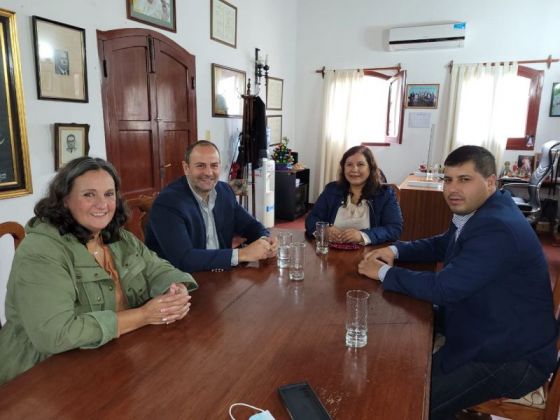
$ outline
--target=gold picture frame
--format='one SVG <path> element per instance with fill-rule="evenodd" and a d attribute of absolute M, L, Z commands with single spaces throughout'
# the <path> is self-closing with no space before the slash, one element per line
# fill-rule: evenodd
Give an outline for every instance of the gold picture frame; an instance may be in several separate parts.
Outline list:
<path fill-rule="evenodd" d="M 36 16 L 32 16 L 35 53 L 36 79 L 37 83 L 38 99 L 78 102 L 88 102 L 87 68 L 85 30 L 77 27 Z"/>
<path fill-rule="evenodd" d="M 243 115 L 243 100 L 242 96 L 244 92 L 246 81 L 246 72 L 239 70 L 212 63 L 212 117 L 235 118 L 241 118 Z"/>
<path fill-rule="evenodd" d="M 23 95 L 23 87 L 20 56 L 16 24 L 16 13 L 0 8 L 0 144 L 0 199 L 16 197 L 32 193 L 32 185 L 25 117 L 25 111 Z"/>
<path fill-rule="evenodd" d="M 90 148 L 89 141 L 89 125 L 72 123 L 67 124 L 63 123 L 54 123 L 55 167 L 56 171 L 70 161 L 78 157 L 87 156 Z"/>

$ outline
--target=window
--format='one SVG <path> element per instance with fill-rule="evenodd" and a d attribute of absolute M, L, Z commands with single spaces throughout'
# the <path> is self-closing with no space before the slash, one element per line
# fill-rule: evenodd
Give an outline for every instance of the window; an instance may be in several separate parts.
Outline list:
<path fill-rule="evenodd" d="M 523 66 L 519 66 L 517 76 L 512 83 L 511 90 L 511 102 L 513 105 L 511 108 L 511 119 L 512 124 L 506 145 L 506 150 L 534 150 L 534 142 L 537 126 L 544 72 Z"/>
<path fill-rule="evenodd" d="M 361 131 L 364 145 L 388 145 L 391 143 L 402 143 L 402 133 L 404 106 L 403 107 L 406 81 L 406 71 L 402 70 L 395 75 L 391 76 L 375 70 L 364 70 L 364 92 L 365 90 Z"/>

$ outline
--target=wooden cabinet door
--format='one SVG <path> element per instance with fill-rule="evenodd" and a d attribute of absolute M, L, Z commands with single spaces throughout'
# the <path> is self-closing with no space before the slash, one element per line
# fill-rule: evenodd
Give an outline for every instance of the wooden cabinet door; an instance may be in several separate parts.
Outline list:
<path fill-rule="evenodd" d="M 196 141 L 195 57 L 163 35 L 150 30 L 136 29 L 123 29 L 104 32 L 98 30 L 98 42 L 99 54 L 103 68 L 102 93 L 107 151 L 108 160 L 114 164 L 122 178 L 122 193 L 127 198 L 156 193 L 168 183 L 182 174 L 181 161 L 185 149 L 190 142 Z"/>

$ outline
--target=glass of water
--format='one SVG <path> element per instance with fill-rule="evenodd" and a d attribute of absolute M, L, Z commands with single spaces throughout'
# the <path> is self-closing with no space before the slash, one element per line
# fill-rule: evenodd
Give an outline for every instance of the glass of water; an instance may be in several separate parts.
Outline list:
<path fill-rule="evenodd" d="M 362 290 L 349 290 L 346 295 L 346 346 L 355 348 L 364 347 L 367 343 L 367 323 L 368 303 L 369 293 Z"/>
<path fill-rule="evenodd" d="M 304 279 L 305 248 L 305 243 L 301 242 L 293 242 L 290 247 L 290 259 L 289 276 L 290 280 L 294 280 L 299 281 Z"/>
<path fill-rule="evenodd" d="M 330 224 L 326 222 L 316 222 L 315 236 L 316 242 L 316 252 L 319 254 L 327 254 L 329 249 L 328 233 L 327 230 Z"/>
<path fill-rule="evenodd" d="M 280 268 L 288 268 L 290 263 L 290 247 L 292 243 L 292 233 L 288 232 L 279 232 L 277 235 L 278 242 L 277 257 L 277 266 Z"/>

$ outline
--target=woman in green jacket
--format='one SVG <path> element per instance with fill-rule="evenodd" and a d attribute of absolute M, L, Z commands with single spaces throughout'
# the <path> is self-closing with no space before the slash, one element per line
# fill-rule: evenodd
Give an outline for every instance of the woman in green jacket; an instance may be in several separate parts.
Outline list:
<path fill-rule="evenodd" d="M 35 214 L 26 227 L 27 235 L 16 251 L 9 279 L 5 306 L 7 321 L 0 331 L 0 383 L 5 382 L 53 354 L 77 348 L 96 348 L 121 335 L 149 324 L 168 324 L 184 318 L 190 307 L 189 291 L 196 289 L 197 285 L 191 275 L 178 270 L 149 250 L 131 234 L 122 228 L 127 218 L 123 201 L 120 195 L 120 180 L 113 166 L 105 160 L 83 156 L 70 162 L 61 168 L 50 184 L 47 196 L 38 202 L 34 209 Z"/>

